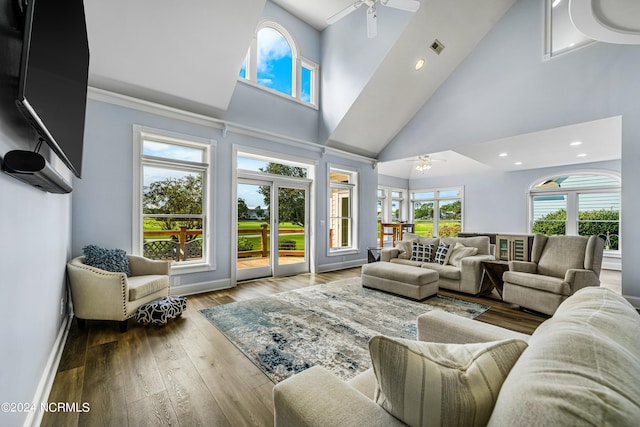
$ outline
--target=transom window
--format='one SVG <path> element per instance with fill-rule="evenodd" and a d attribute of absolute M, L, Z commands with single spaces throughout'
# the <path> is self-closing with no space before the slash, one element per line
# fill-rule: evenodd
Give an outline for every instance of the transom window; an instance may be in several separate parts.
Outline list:
<path fill-rule="evenodd" d="M 300 55 L 299 50 L 293 39 L 283 26 L 273 21 L 264 21 L 259 25 L 244 62 L 239 72 L 239 76 L 245 79 L 271 91 L 289 96 L 314 106 L 318 106 L 318 65 Z"/>
<path fill-rule="evenodd" d="M 539 182 L 532 186 L 530 193 L 531 215 L 531 232 L 548 235 L 600 235 L 605 241 L 605 249 L 609 251 L 620 251 L 620 229 L 621 223 L 620 214 L 621 204 L 620 181 L 615 177 L 607 175 L 585 173 L 581 174 L 556 176 Z"/>
<path fill-rule="evenodd" d="M 207 201 L 209 187 L 211 141 L 197 141 L 188 137 L 165 134 L 160 131 L 156 133 L 136 127 L 136 156 L 139 167 L 138 178 L 135 191 L 137 201 L 134 205 L 139 221 L 134 227 L 134 245 L 139 253 L 148 258 L 172 261 L 174 266 L 182 265 L 189 266 L 208 264 L 209 211 Z"/>

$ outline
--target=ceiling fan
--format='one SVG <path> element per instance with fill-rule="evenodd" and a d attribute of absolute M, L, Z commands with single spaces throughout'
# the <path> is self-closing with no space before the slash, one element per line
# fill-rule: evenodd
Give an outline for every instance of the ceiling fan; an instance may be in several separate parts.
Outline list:
<path fill-rule="evenodd" d="M 420 2 L 416 0 L 357 0 L 357 1 L 343 9 L 327 19 L 327 23 L 331 25 L 362 6 L 367 5 L 367 34 L 369 38 L 374 38 L 377 34 L 377 4 L 388 7 L 416 13 L 420 6 Z"/>
<path fill-rule="evenodd" d="M 417 157 L 417 161 L 415 169 L 423 173 L 424 173 L 425 170 L 431 169 L 432 165 L 432 162 L 444 162 L 447 160 L 443 159 L 438 159 L 430 157 L 432 156 L 427 155 L 422 155 Z"/>

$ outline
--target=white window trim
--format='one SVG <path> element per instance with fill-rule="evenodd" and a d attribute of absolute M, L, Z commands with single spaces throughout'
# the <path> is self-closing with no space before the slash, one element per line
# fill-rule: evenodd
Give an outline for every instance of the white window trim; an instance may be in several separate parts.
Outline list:
<path fill-rule="evenodd" d="M 461 219 L 460 221 L 461 231 L 464 231 L 465 206 L 464 193 L 464 186 L 458 187 L 448 187 L 424 189 L 414 189 L 410 190 L 411 197 L 410 200 L 410 222 L 415 224 L 414 211 L 414 202 L 425 202 L 434 201 L 434 206 L 433 230 L 436 235 L 439 227 L 440 201 L 461 200 Z M 434 198 L 417 198 L 413 195 L 417 193 L 422 193 L 425 192 L 434 192 Z M 458 191 L 458 196 L 442 197 L 441 198 L 440 193 L 449 191 Z"/>
<path fill-rule="evenodd" d="M 215 199 L 215 174 L 214 167 L 217 142 L 213 140 L 164 130 L 151 128 L 138 125 L 133 125 L 133 159 L 132 250 L 133 254 L 142 256 L 143 236 L 143 218 L 142 214 L 143 198 L 143 161 L 145 157 L 155 163 L 173 164 L 171 160 L 155 158 L 150 156 L 143 156 L 142 152 L 144 139 L 148 138 L 155 141 L 201 149 L 205 149 L 207 178 L 203 184 L 203 205 L 205 209 L 205 218 L 204 222 L 205 230 L 205 250 L 206 258 L 200 261 L 171 263 L 171 274 L 182 274 L 212 270 L 216 269 L 215 247 L 212 243 L 215 224 L 215 214 L 211 201 Z M 188 166 L 186 161 L 183 166 Z"/>
<path fill-rule="evenodd" d="M 578 194 L 609 192 L 621 192 L 622 186 L 621 176 L 618 172 L 593 169 L 583 169 L 556 173 L 551 175 L 538 178 L 530 184 L 527 199 L 527 214 L 528 232 L 532 233 L 534 220 L 533 217 L 533 200 L 534 196 L 548 194 L 559 194 L 566 195 L 567 199 L 567 218 L 565 224 L 566 235 L 577 235 L 578 231 Z M 536 189 L 535 186 L 544 181 L 566 175 L 566 176 L 581 175 L 598 175 L 607 176 L 616 179 L 620 183 L 620 187 L 601 186 L 603 187 L 581 187 L 541 189 Z M 620 239 L 618 251 L 608 250 L 604 251 L 605 256 L 614 257 L 621 257 L 623 248 L 623 243 Z M 619 221 L 619 232 L 621 237 L 623 228 L 622 215 L 622 207 L 621 205 Z"/>
<path fill-rule="evenodd" d="M 238 81 L 263 90 L 267 92 L 296 102 L 302 105 L 318 110 L 319 106 L 319 65 L 308 59 L 301 56 L 298 46 L 291 34 L 280 24 L 271 18 L 263 18 L 259 22 L 253 35 L 249 50 L 248 50 L 245 63 L 246 63 L 245 77 L 238 75 Z M 287 94 L 257 83 L 257 38 L 258 32 L 265 28 L 269 28 L 274 30 L 281 34 L 288 43 L 291 49 L 292 61 L 292 94 Z M 311 86 L 310 101 L 307 102 L 301 99 L 301 70 L 302 66 L 311 70 Z"/>
<path fill-rule="evenodd" d="M 359 215 L 359 182 L 361 173 L 359 169 L 336 165 L 327 163 L 326 179 L 327 185 L 327 236 L 327 256 L 337 256 L 351 254 L 356 254 L 360 253 L 359 244 L 359 230 L 360 226 Z M 350 189 L 350 193 L 352 197 L 351 204 L 351 246 L 346 248 L 331 248 L 330 244 L 328 231 L 331 225 L 331 207 L 330 200 L 332 187 L 346 188 Z M 332 183 L 330 179 L 330 175 L 332 171 L 348 174 L 353 178 L 355 182 L 346 184 L 342 183 Z"/>

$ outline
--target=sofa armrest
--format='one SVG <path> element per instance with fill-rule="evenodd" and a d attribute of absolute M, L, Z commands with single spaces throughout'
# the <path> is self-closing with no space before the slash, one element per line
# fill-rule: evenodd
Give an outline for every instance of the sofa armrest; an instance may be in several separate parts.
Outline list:
<path fill-rule="evenodd" d="M 132 276 L 155 275 L 170 275 L 170 261 L 154 260 L 139 256 L 133 255 L 128 255 L 130 271 Z"/>
<path fill-rule="evenodd" d="M 593 270 L 579 269 L 570 269 L 566 271 L 564 281 L 570 284 L 571 290 L 571 295 L 580 289 L 589 286 L 600 286 L 600 281 L 598 277 Z"/>
<path fill-rule="evenodd" d="M 521 261 L 509 261 L 509 271 L 520 272 L 535 274 L 537 271 L 537 264 L 533 262 Z"/>
<path fill-rule="evenodd" d="M 461 344 L 494 341 L 506 339 L 517 338 L 528 341 L 530 336 L 504 328 L 459 316 L 439 310 L 433 310 L 419 316 L 417 320 L 418 340 L 431 342 Z"/>
<path fill-rule="evenodd" d="M 125 317 L 124 306 L 129 293 L 126 274 L 106 271 L 83 264 L 71 262 L 67 264 L 67 272 L 75 315 L 79 318 L 84 319 L 121 320 Z"/>
<path fill-rule="evenodd" d="M 380 257 L 380 261 L 388 262 L 393 258 L 398 258 L 400 251 L 398 248 L 383 248 L 381 251 Z"/>
<path fill-rule="evenodd" d="M 328 427 L 343 426 L 405 426 L 401 422 L 387 412 L 383 408 L 349 385 L 336 377 L 324 368 L 320 366 L 314 366 L 279 383 L 273 389 L 275 427 L 287 427 L 324 426 Z"/>
<path fill-rule="evenodd" d="M 460 261 L 460 291 L 470 294 L 475 295 L 479 293 L 481 289 L 482 275 L 483 274 L 482 261 L 489 260 L 494 260 L 494 257 L 490 255 L 476 255 L 463 258 Z"/>

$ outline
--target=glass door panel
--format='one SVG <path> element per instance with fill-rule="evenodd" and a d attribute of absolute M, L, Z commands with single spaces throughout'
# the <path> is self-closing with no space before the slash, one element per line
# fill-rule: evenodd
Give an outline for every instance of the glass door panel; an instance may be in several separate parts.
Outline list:
<path fill-rule="evenodd" d="M 237 227 L 237 280 L 245 280 L 263 277 L 271 276 L 272 272 L 271 263 L 271 209 L 270 204 L 272 188 L 271 184 L 250 182 L 239 179 L 237 189 L 237 216 L 238 220 Z"/>
<path fill-rule="evenodd" d="M 308 211 L 307 188 L 299 188 L 287 185 L 280 185 L 277 189 L 277 225 L 273 231 L 274 247 L 276 241 L 278 249 L 274 258 L 274 275 L 277 276 L 297 274 L 309 271 L 308 248 L 308 231 L 306 225 L 308 221 Z"/>

